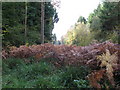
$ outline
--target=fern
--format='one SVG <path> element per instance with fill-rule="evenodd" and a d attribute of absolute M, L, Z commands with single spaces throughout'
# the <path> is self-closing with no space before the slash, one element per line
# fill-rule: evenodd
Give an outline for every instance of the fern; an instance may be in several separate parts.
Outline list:
<path fill-rule="evenodd" d="M 114 76 L 113 73 L 113 67 L 117 66 L 117 61 L 118 59 L 116 53 L 111 55 L 109 50 L 107 49 L 106 48 L 106 53 L 99 56 L 97 56 L 97 59 L 101 61 L 100 67 L 101 66 L 102 67 L 106 67 L 106 70 L 107 76 L 109 80 L 113 87 L 114 85 L 115 87 L 115 84 L 113 76 Z"/>
<path fill-rule="evenodd" d="M 105 73 L 105 69 L 100 69 L 102 70 L 95 71 L 88 75 L 87 78 L 89 81 L 91 86 L 95 88 L 101 88 L 101 85 L 97 82 L 101 81 L 101 80 L 103 77 Z"/>

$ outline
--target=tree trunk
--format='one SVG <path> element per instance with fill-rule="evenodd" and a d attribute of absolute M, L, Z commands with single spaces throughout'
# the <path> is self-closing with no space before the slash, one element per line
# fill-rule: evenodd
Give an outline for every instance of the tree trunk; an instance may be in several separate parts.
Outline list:
<path fill-rule="evenodd" d="M 44 2 L 41 2 L 41 43 L 44 43 Z"/>
<path fill-rule="evenodd" d="M 25 3 L 25 42 L 26 44 L 27 36 L 27 0 Z"/>

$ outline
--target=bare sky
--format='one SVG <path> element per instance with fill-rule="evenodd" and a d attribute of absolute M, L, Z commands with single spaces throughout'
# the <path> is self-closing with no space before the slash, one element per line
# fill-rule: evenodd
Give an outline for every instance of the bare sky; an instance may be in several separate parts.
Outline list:
<path fill-rule="evenodd" d="M 53 32 L 54 33 L 56 34 L 58 40 L 60 40 L 62 35 L 65 35 L 66 34 L 68 29 L 77 22 L 77 21 L 80 15 L 81 16 L 84 16 L 86 19 L 92 11 L 93 13 L 93 10 L 97 8 L 97 7 L 100 2 L 100 0 L 61 0 L 61 5 L 58 11 L 59 22 L 55 24 L 55 26 Z"/>

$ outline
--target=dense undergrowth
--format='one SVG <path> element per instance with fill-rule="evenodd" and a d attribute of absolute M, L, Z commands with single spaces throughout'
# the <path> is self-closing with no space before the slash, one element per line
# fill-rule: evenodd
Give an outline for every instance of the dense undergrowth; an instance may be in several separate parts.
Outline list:
<path fill-rule="evenodd" d="M 3 61 L 2 59 L 3 65 L 3 84 L 2 82 L 3 88 L 56 88 L 69 88 L 73 87 L 82 88 L 92 88 L 90 87 L 97 88 L 119 88 L 120 86 L 120 45 L 109 42 L 103 42 L 105 43 L 100 43 L 87 46 L 83 47 L 79 46 L 56 45 L 48 44 L 35 45 L 29 46 L 20 46 L 19 48 L 15 47 L 10 47 L 10 49 L 8 50 L 3 50 L 2 53 Z"/>
<path fill-rule="evenodd" d="M 31 63 L 28 63 L 24 62 L 24 59 L 14 58 L 9 58 L 3 61 L 3 73 L 2 71 L 3 77 L 2 76 L 3 81 L 2 86 L 4 88 L 67 88 L 72 87 L 85 88 L 89 88 L 88 80 L 85 79 L 85 78 L 88 74 L 91 71 L 86 67 L 82 66 L 78 67 L 66 66 L 60 68 L 56 67 L 51 63 L 50 63 L 44 59 L 39 62 L 34 62 L 34 58 L 29 58 L 30 61 L 31 59 Z"/>

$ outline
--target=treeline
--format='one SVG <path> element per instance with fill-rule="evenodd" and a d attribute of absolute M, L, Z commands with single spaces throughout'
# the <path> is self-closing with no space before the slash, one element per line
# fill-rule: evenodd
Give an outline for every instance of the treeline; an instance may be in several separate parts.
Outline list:
<path fill-rule="evenodd" d="M 120 2 L 104 2 L 100 4 L 99 4 L 97 8 L 98 9 L 95 9 L 93 13 L 91 13 L 87 19 L 87 20 L 82 16 L 80 16 L 76 24 L 72 27 L 70 29 L 65 36 L 62 37 L 62 41 L 66 44 L 73 44 L 85 46 L 85 45 L 89 45 L 91 43 L 102 42 L 108 40 L 109 40 L 115 43 L 119 43 L 120 45 Z"/>
<path fill-rule="evenodd" d="M 39 44 L 41 43 L 40 39 L 41 19 L 41 3 L 39 2 L 7 2 L 3 2 L 2 5 L 2 41 L 3 47 L 6 46 L 19 46 L 27 43 L 30 44 Z M 44 33 L 45 37 L 45 42 L 49 42 L 53 40 L 54 35 L 52 35 L 52 31 L 54 27 L 54 23 L 58 21 L 55 21 L 58 17 L 56 10 L 53 5 L 49 2 L 45 2 L 45 18 L 44 23 L 45 29 Z M 25 24 L 25 17 L 27 16 L 27 24 L 26 22 Z M 26 4 L 27 6 L 27 14 L 26 16 Z M 25 25 L 26 24 L 26 30 L 26 34 L 25 31 Z"/>

